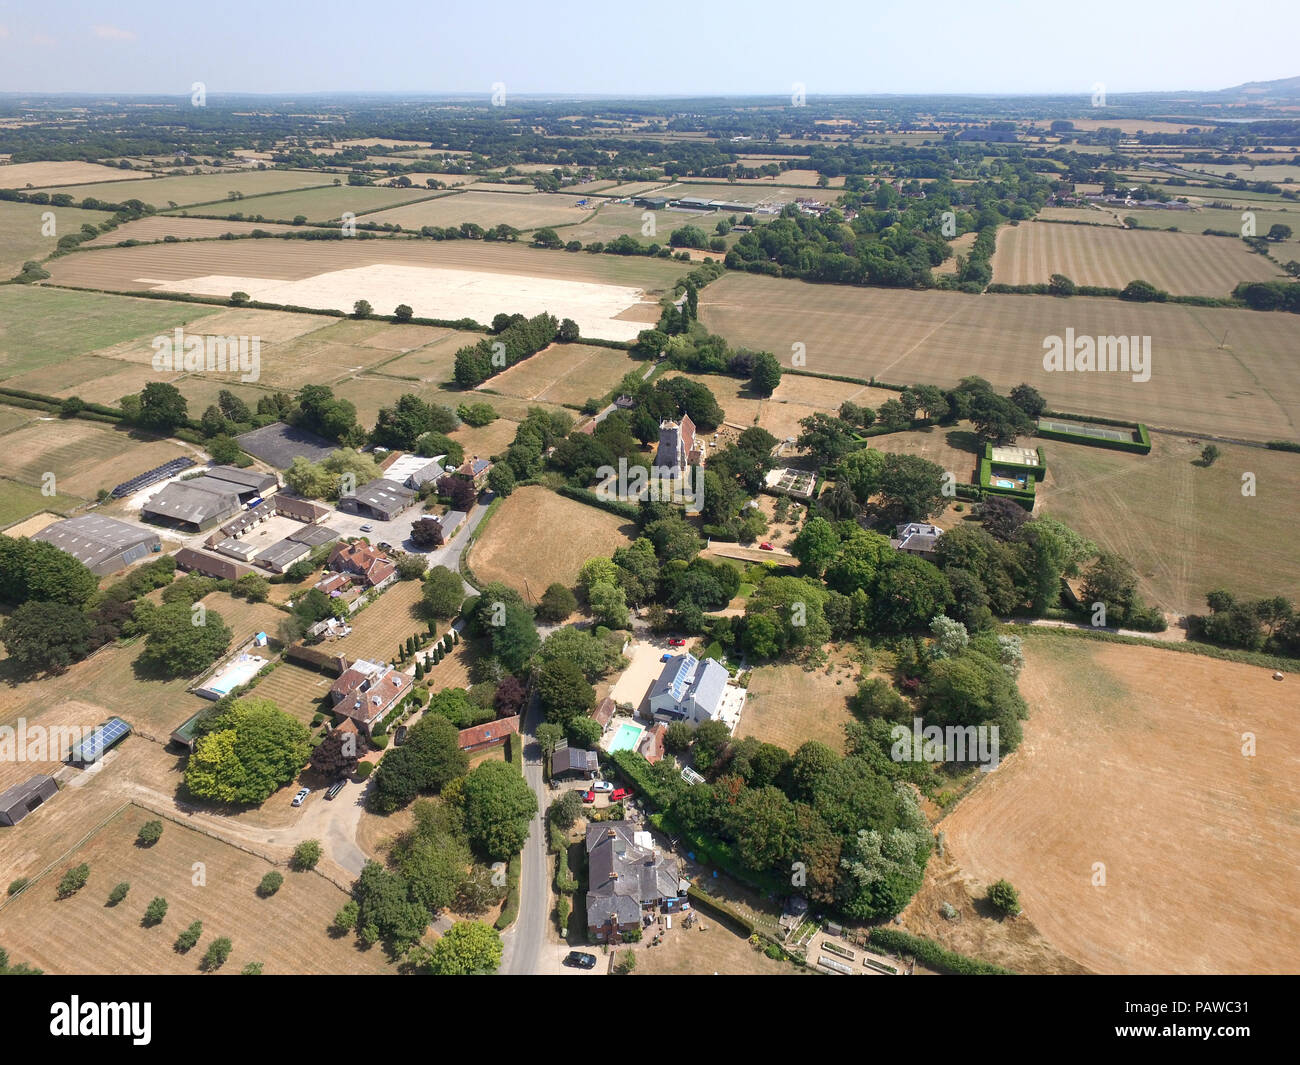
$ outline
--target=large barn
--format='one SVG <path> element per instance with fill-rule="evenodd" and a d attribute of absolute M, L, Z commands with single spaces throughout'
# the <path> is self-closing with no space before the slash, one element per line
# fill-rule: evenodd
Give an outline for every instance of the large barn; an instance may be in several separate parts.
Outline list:
<path fill-rule="evenodd" d="M 53 777 L 42 774 L 37 774 L 26 781 L 7 790 L 0 794 L 0 825 L 13 826 L 57 793 L 58 787 Z"/>
<path fill-rule="evenodd" d="M 118 571 L 160 549 L 160 538 L 156 532 L 99 515 L 86 515 L 53 523 L 34 535 L 33 539 L 50 543 L 81 561 L 96 575 L 101 576 Z"/>

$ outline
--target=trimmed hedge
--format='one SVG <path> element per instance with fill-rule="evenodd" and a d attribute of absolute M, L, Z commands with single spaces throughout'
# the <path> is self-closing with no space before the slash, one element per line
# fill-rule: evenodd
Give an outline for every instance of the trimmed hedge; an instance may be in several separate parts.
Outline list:
<path fill-rule="evenodd" d="M 636 521 L 640 516 L 640 512 L 635 505 L 614 500 L 604 499 L 591 490 L 579 488 L 569 485 L 563 485 L 557 491 L 561 495 L 574 500 L 606 511 L 629 520 Z"/>
<path fill-rule="evenodd" d="M 981 457 L 978 466 L 978 483 L 983 495 L 998 496 L 1012 500 L 1025 509 L 1032 511 L 1035 501 L 1035 480 L 1032 473 L 1026 477 L 1027 489 L 1006 488 L 992 483 L 992 463 L 988 457 Z"/>
<path fill-rule="evenodd" d="M 945 948 L 935 941 L 890 928 L 872 929 L 869 935 L 869 945 L 893 952 L 910 955 L 930 968 L 953 975 L 1016 975 L 1013 971 L 997 965 L 971 958 Z"/>
<path fill-rule="evenodd" d="M 1300 452 L 1300 442 L 1296 442 L 1284 440 L 1270 440 L 1265 445 L 1267 449 L 1294 452 Z"/>
<path fill-rule="evenodd" d="M 520 902 L 519 888 L 522 865 L 521 855 L 515 855 L 509 860 L 507 875 L 507 893 L 505 903 L 501 913 L 495 922 L 494 927 L 499 931 L 507 928 L 517 919 Z"/>
<path fill-rule="evenodd" d="M 742 927 L 749 936 L 755 934 L 758 930 L 751 920 L 724 900 L 714 897 L 693 881 L 688 888 L 687 895 L 697 907 L 701 907 L 711 910 Z"/>
<path fill-rule="evenodd" d="M 1142 423 L 1128 423 L 1092 418 L 1079 420 L 1088 422 L 1130 428 L 1134 429 L 1136 440 L 1120 441 L 1096 437 L 1065 431 L 1042 428 L 1041 419 L 1035 430 L 1035 435 L 1043 438 L 1146 455 L 1151 451 L 1151 442 L 1147 427 Z M 1077 418 L 1077 416 L 1055 415 L 1046 415 L 1053 418 L 1066 417 Z"/>

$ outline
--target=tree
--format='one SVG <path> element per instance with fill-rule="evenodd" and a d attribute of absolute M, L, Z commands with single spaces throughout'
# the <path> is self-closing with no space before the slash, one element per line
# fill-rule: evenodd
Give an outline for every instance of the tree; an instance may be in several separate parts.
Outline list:
<path fill-rule="evenodd" d="M 563 659 L 556 659 L 546 663 L 538 672 L 537 683 L 540 705 L 547 720 L 564 725 L 579 715 L 589 713 L 595 704 L 595 690 L 587 681 L 581 669 L 573 662 Z"/>
<path fill-rule="evenodd" d="M 771 396 L 779 385 L 782 374 L 782 368 L 775 356 L 768 352 L 760 352 L 754 357 L 750 377 L 750 388 L 760 396 L 767 397 Z"/>
<path fill-rule="evenodd" d="M 227 961 L 232 949 L 232 941 L 227 937 L 220 937 L 210 944 L 201 962 L 201 967 L 204 971 L 211 972 L 217 970 Z"/>
<path fill-rule="evenodd" d="M 143 427 L 168 436 L 188 419 L 187 401 L 175 386 L 164 382 L 151 382 L 145 386 L 140 395 L 140 407 L 137 421 Z"/>
<path fill-rule="evenodd" d="M 1046 408 L 1046 402 L 1042 395 L 1030 385 L 1022 383 L 1011 390 L 1010 395 L 1010 400 L 1030 417 L 1036 418 L 1040 416 Z"/>
<path fill-rule="evenodd" d="M 556 339 L 561 342 L 567 343 L 576 342 L 580 336 L 580 330 L 578 325 L 572 318 L 564 318 L 560 323 Z"/>
<path fill-rule="evenodd" d="M 235 700 L 209 723 L 208 730 L 198 741 L 185 769 L 185 785 L 194 796 L 239 805 L 260 804 L 276 790 L 292 781 L 308 759 L 309 733 L 306 727 L 282 711 L 268 698 L 246 697 Z"/>
<path fill-rule="evenodd" d="M 703 770 L 709 769 L 719 758 L 730 742 L 730 733 L 725 723 L 712 719 L 696 726 L 693 748 L 693 755 L 696 766 Z"/>
<path fill-rule="evenodd" d="M 506 860 L 520 851 L 528 834 L 529 822 L 538 810 L 536 797 L 515 765 L 490 760 L 479 765 L 466 776 L 463 789 L 465 828 L 471 844 L 487 858 L 493 860 Z"/>
<path fill-rule="evenodd" d="M 759 788 L 747 788 L 736 803 L 732 817 L 736 838 L 737 855 L 745 865 L 758 872 L 766 871 L 789 860 L 794 852 L 795 815 L 792 803 L 780 789 L 771 785 Z"/>
<path fill-rule="evenodd" d="M 569 617 L 578 607 L 576 596 L 566 585 L 556 582 L 548 586 L 540 600 L 537 610 L 537 616 L 544 621 L 559 622 Z"/>
<path fill-rule="evenodd" d="M 0 535 L 0 599 L 13 604 L 20 604 L 33 600 L 83 606 L 98 590 L 98 578 L 79 560 L 52 544 L 41 541 Z"/>
<path fill-rule="evenodd" d="M 57 602 L 29 601 L 18 607 L 0 626 L 0 639 L 8 651 L 9 659 L 23 674 L 32 675 L 42 672 L 60 673 L 90 653 L 92 629 L 91 621 L 80 607 Z"/>
<path fill-rule="evenodd" d="M 138 665 L 151 672 L 170 677 L 192 676 L 212 665 L 229 646 L 233 633 L 215 610 L 207 610 L 201 615 L 193 613 L 189 603 L 179 599 L 146 613 L 142 619 L 147 636 L 145 647 L 137 659 Z M 137 618 L 141 617 L 137 606 Z"/>
<path fill-rule="evenodd" d="M 140 845 L 147 847 L 151 847 L 160 839 L 163 832 L 163 823 L 159 820 L 151 820 L 143 824 L 137 834 L 137 840 Z"/>
<path fill-rule="evenodd" d="M 543 665 L 558 659 L 566 660 L 577 666 L 589 682 L 594 683 L 625 663 L 616 637 L 612 640 L 604 640 L 588 632 L 570 625 L 552 632 L 536 653 L 535 663 Z"/>
<path fill-rule="evenodd" d="M 251 961 L 245 965 L 241 971 L 241 975 L 263 975 L 264 963 L 259 961 Z"/>
<path fill-rule="evenodd" d="M 460 575 L 443 566 L 435 566 L 425 576 L 422 594 L 422 604 L 427 617 L 445 619 L 455 617 L 460 611 L 465 599 L 464 583 Z"/>
<path fill-rule="evenodd" d="M 508 463 L 502 462 L 494 464 L 488 474 L 487 487 L 495 494 L 503 498 L 508 497 L 515 488 L 516 480 L 513 470 Z"/>
<path fill-rule="evenodd" d="M 1010 499 L 994 496 L 982 502 L 979 506 L 978 515 L 987 531 L 998 540 L 1008 542 L 1015 538 L 1018 531 L 1029 519 L 1029 513 L 1017 503 Z"/>
<path fill-rule="evenodd" d="M 520 603 L 513 602 L 504 604 L 502 624 L 492 624 L 489 630 L 493 653 L 505 670 L 511 673 L 519 673 L 539 647 L 540 642 L 531 611 Z"/>
<path fill-rule="evenodd" d="M 1005 915 L 1014 916 L 1020 912 L 1020 904 L 1017 891 L 1011 883 L 1004 879 L 1001 879 L 989 887 L 987 896 L 990 904 L 999 912 Z"/>
<path fill-rule="evenodd" d="M 1050 276 L 1048 286 L 1049 294 L 1061 297 L 1069 297 L 1074 295 L 1076 288 L 1075 282 L 1066 275 L 1055 273 Z"/>
<path fill-rule="evenodd" d="M 356 929 L 359 910 L 358 902 L 350 899 L 335 916 L 331 925 L 331 931 L 338 935 L 344 935 Z"/>
<path fill-rule="evenodd" d="M 88 864 L 83 863 L 66 871 L 57 887 L 57 895 L 59 899 L 69 898 L 82 888 L 88 880 L 90 869 Z"/>
<path fill-rule="evenodd" d="M 602 727 L 593 717 L 583 715 L 573 718 L 566 727 L 566 733 L 571 745 L 585 749 L 594 749 L 598 744 L 603 733 Z"/>
<path fill-rule="evenodd" d="M 820 577 L 829 563 L 837 556 L 840 546 L 839 538 L 830 522 L 820 517 L 813 517 L 807 521 L 790 545 L 791 554 L 799 560 L 806 571 L 816 577 Z"/>
<path fill-rule="evenodd" d="M 428 516 L 419 518 L 412 524 L 411 533 L 411 539 L 418 547 L 438 547 L 443 545 L 445 537 L 442 523 L 434 517 Z"/>
<path fill-rule="evenodd" d="M 251 297 L 247 292 L 241 291 L 233 291 L 229 299 L 230 306 L 241 306 L 249 302 Z"/>
<path fill-rule="evenodd" d="M 1267 240 L 1273 242 L 1281 242 L 1290 239 L 1293 233 L 1292 228 L 1288 225 L 1280 223 L 1276 223 L 1270 226 L 1266 236 Z"/>
<path fill-rule="evenodd" d="M 588 596 L 589 605 L 593 615 L 598 623 L 614 629 L 625 628 L 629 625 L 630 617 L 623 589 L 614 584 L 601 582 L 589 589 Z"/>
<path fill-rule="evenodd" d="M 368 793 L 369 806 L 378 813 L 387 813 L 406 805 L 423 791 L 439 791 L 450 781 L 464 774 L 468 764 L 468 757 L 459 747 L 459 729 L 446 717 L 434 711 L 427 714 L 409 730 L 406 744 L 389 751 L 379 763 Z"/>
<path fill-rule="evenodd" d="M 552 823 L 563 830 L 567 830 L 573 826 L 582 812 L 583 806 L 579 791 L 571 789 L 564 792 L 552 805 L 549 812 L 549 817 Z"/>
<path fill-rule="evenodd" d="M 1220 449 L 1214 444 L 1208 444 L 1202 449 L 1201 456 L 1201 465 L 1208 468 L 1220 457 L 1221 453 Z"/>
<path fill-rule="evenodd" d="M 395 308 L 394 315 L 395 319 L 400 322 L 409 322 L 413 316 L 413 310 L 408 304 L 400 304 Z"/>
<path fill-rule="evenodd" d="M 371 317 L 373 313 L 373 307 L 368 301 L 361 299 L 354 302 L 353 317 L 363 319 Z"/>
<path fill-rule="evenodd" d="M 129 891 L 130 886 L 128 882 L 118 882 L 111 891 L 108 897 L 106 905 L 111 906 L 115 906 L 125 899 Z"/>
<path fill-rule="evenodd" d="M 427 973 L 435 975 L 482 975 L 494 973 L 501 962 L 502 948 L 500 937 L 495 929 L 484 923 L 475 921 L 458 921 L 425 954 L 422 967 Z"/>
<path fill-rule="evenodd" d="M 279 890 L 283 883 L 283 876 L 279 872 L 271 871 L 264 875 L 258 885 L 257 892 L 261 897 L 269 897 L 275 894 Z"/>
<path fill-rule="evenodd" d="M 146 927 L 152 927 L 160 924 L 165 917 L 168 909 L 167 900 L 162 896 L 152 898 L 146 909 L 143 920 Z"/>
<path fill-rule="evenodd" d="M 315 868 L 323 854 L 321 843 L 313 838 L 300 842 L 294 851 L 291 860 L 291 867 L 298 871 L 307 871 Z"/>
<path fill-rule="evenodd" d="M 882 516 L 892 523 L 924 521 L 943 510 L 950 500 L 944 493 L 944 470 L 936 464 L 914 455 L 889 453 L 885 457 L 880 471 L 879 505 Z"/>
<path fill-rule="evenodd" d="M 564 735 L 563 726 L 554 722 L 546 721 L 538 725 L 535 731 L 535 736 L 545 759 L 553 755 Z"/>
<path fill-rule="evenodd" d="M 1133 611 L 1140 603 L 1137 597 L 1137 575 L 1130 563 L 1120 555 L 1103 550 L 1086 573 L 1083 588 L 1086 609 L 1092 610 L 1092 603 L 1102 603 L 1106 611 L 1106 625 L 1120 625 L 1130 617 Z"/>
<path fill-rule="evenodd" d="M 196 945 L 201 937 L 203 925 L 201 920 L 196 920 L 178 935 L 174 948 L 178 953 L 186 953 Z"/>

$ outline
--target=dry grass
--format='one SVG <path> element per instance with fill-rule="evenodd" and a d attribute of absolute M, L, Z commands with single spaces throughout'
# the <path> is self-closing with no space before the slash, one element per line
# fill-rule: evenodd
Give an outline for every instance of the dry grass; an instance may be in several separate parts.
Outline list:
<path fill-rule="evenodd" d="M 173 236 L 181 240 L 219 239 L 225 232 L 240 235 L 259 230 L 276 233 L 292 231 L 295 227 L 273 223 L 260 223 L 154 215 L 126 223 L 88 243 L 83 247 L 107 247 L 126 240 L 137 240 L 145 242 L 162 241 L 165 237 Z"/>
<path fill-rule="evenodd" d="M 1286 275 L 1264 257 L 1253 253 L 1241 241 L 1190 234 L 1118 229 L 1114 227 L 1048 224 L 1031 222 L 1002 229 L 993 260 L 994 282 L 1013 285 L 1046 283 L 1055 272 L 1066 275 L 1078 284 L 1118 288 L 1139 277 L 1173 294 L 1226 297 L 1239 282 L 1275 280 Z"/>
<path fill-rule="evenodd" d="M 515 491 L 498 506 L 470 552 L 474 572 L 481 582 L 500 581 L 538 599 L 550 583 L 557 582 L 573 587 L 582 564 L 595 555 L 610 557 L 615 549 L 630 542 L 630 524 L 615 515 L 560 496 L 540 486 L 528 486 Z"/>
<path fill-rule="evenodd" d="M 701 319 L 709 329 L 727 336 L 731 343 L 774 352 L 787 365 L 793 342 L 806 344 L 808 370 L 899 383 L 932 383 L 951 388 L 963 375 L 979 374 L 1004 391 L 1024 381 L 1038 388 L 1055 408 L 1251 439 L 1300 437 L 1300 352 L 1294 343 L 1295 323 L 1287 314 L 1155 304 L 1134 304 L 1107 299 L 914 292 L 813 284 L 729 273 L 701 292 Z M 1043 370 L 1043 337 L 1063 334 L 1071 326 L 1077 335 L 1135 335 L 1152 337 L 1151 379 L 1138 387 L 1126 373 L 1054 374 Z"/>
<path fill-rule="evenodd" d="M 553 344 L 548 348 L 492 377 L 487 383 L 488 389 L 528 400 L 541 400 L 558 404 L 580 404 L 589 398 L 602 396 L 619 382 L 625 374 L 639 368 L 624 351 L 602 347 L 591 347 L 580 344 Z"/>
<path fill-rule="evenodd" d="M 289 662 L 282 662 L 257 684 L 253 693 L 254 697 L 270 699 L 282 710 L 304 724 L 309 724 L 315 714 L 322 711 L 334 678 L 325 673 L 312 671 Z"/>
<path fill-rule="evenodd" d="M 47 472 L 54 474 L 58 492 L 90 498 L 101 488 L 109 488 L 135 475 L 174 458 L 191 455 L 190 450 L 172 440 L 150 440 L 139 438 L 132 433 L 90 421 L 53 419 L 31 423 L 6 435 L 6 445 L 0 457 L 0 475 L 38 486 Z"/>
<path fill-rule="evenodd" d="M 366 217 L 366 222 L 395 223 L 406 229 L 417 229 L 425 225 L 447 227 L 471 222 L 488 229 L 504 222 L 522 231 L 540 227 L 562 225 L 580 220 L 589 213 L 590 208 L 574 209 L 580 196 L 526 192 L 522 194 L 484 191 L 464 191 L 375 213 Z"/>
<path fill-rule="evenodd" d="M 413 580 L 398 582 L 384 590 L 376 601 L 363 609 L 351 619 L 352 632 L 349 636 L 319 645 L 319 649 L 331 654 L 342 654 L 350 660 L 361 659 L 386 662 L 397 656 L 399 645 L 404 645 L 408 636 L 427 630 L 427 622 L 417 612 L 421 600 L 422 582 Z"/>
<path fill-rule="evenodd" d="M 0 910 L 0 937 L 14 956 L 54 974 L 195 974 L 208 944 L 223 935 L 233 940 L 233 951 L 221 971 L 236 974 L 249 962 L 262 961 L 268 974 L 381 973 L 393 971 L 381 949 L 357 950 L 351 937 L 336 939 L 328 934 L 327 925 L 348 898 L 342 890 L 316 873 L 285 873 L 285 885 L 272 897 L 263 899 L 255 892 L 261 877 L 274 868 L 269 862 L 180 824 L 166 820 L 162 838 L 150 849 L 135 846 L 136 831 L 152 814 L 130 805 L 59 865 Z M 73 897 L 59 902 L 54 889 L 63 869 L 84 861 L 90 866 L 90 881 Z M 194 920 L 203 921 L 203 935 L 198 945 L 184 955 L 172 949 L 176 936 Z M 169 909 L 161 925 L 145 929 L 141 922 L 146 905 L 155 895 L 167 898 Z M 113 908 L 104 905 L 111 887 L 123 881 L 132 885 L 126 899 Z M 93 940 L 87 940 L 86 929 L 94 928 Z"/>
<path fill-rule="evenodd" d="M 118 182 L 138 177 L 134 173 L 98 164 L 76 161 L 47 161 L 0 166 L 0 188 L 13 189 L 22 189 L 29 186 L 41 189 L 57 185 L 90 185 L 97 182 Z M 79 189 L 66 189 L 79 198 L 88 194 Z"/>
<path fill-rule="evenodd" d="M 793 752 L 806 741 L 819 741 L 840 752 L 845 750 L 844 726 L 855 719 L 848 706 L 848 699 L 856 690 L 857 667 L 848 661 L 844 653 L 834 653 L 826 666 L 809 671 L 799 664 L 763 665 L 752 670 L 748 687 L 749 694 L 735 734 L 740 738 L 751 736 Z"/>
<path fill-rule="evenodd" d="M 1300 916 L 1293 862 L 1300 840 L 1296 817 L 1300 730 L 1295 694 L 1260 668 L 1153 648 L 1096 643 L 1061 634 L 1033 633 L 1024 639 L 1027 663 L 1019 683 L 1031 707 L 1023 745 L 941 823 L 953 856 L 975 882 L 985 885 L 1004 876 L 1017 886 L 1027 915 L 1054 946 L 1087 968 L 1106 973 L 1291 973 L 1300 962 Z M 1258 737 L 1258 755 L 1243 756 L 1245 733 Z M 1101 862 L 1106 883 L 1093 886 Z"/>
<path fill-rule="evenodd" d="M 129 199 L 138 199 L 159 209 L 165 209 L 173 202 L 181 206 L 219 201 L 213 209 L 223 214 L 241 212 L 248 214 L 264 213 L 263 209 L 242 201 L 227 200 L 229 191 L 239 191 L 246 197 L 329 184 L 332 176 L 321 172 L 268 170 L 230 172 L 105 182 L 101 184 L 81 184 L 49 190 L 53 192 L 67 192 L 79 200 L 85 197 L 92 197 L 118 204 Z"/>

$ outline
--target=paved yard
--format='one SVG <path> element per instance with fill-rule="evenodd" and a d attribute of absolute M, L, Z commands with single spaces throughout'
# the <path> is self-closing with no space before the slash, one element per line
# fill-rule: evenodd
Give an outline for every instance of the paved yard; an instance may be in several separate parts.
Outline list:
<path fill-rule="evenodd" d="M 617 704 L 630 704 L 639 713 L 646 708 L 648 691 L 651 684 L 659 675 L 664 666 L 660 659 L 664 653 L 678 653 L 688 648 L 675 648 L 670 646 L 665 637 L 644 637 L 636 639 L 626 652 L 630 663 L 611 688 L 610 695 Z"/>

